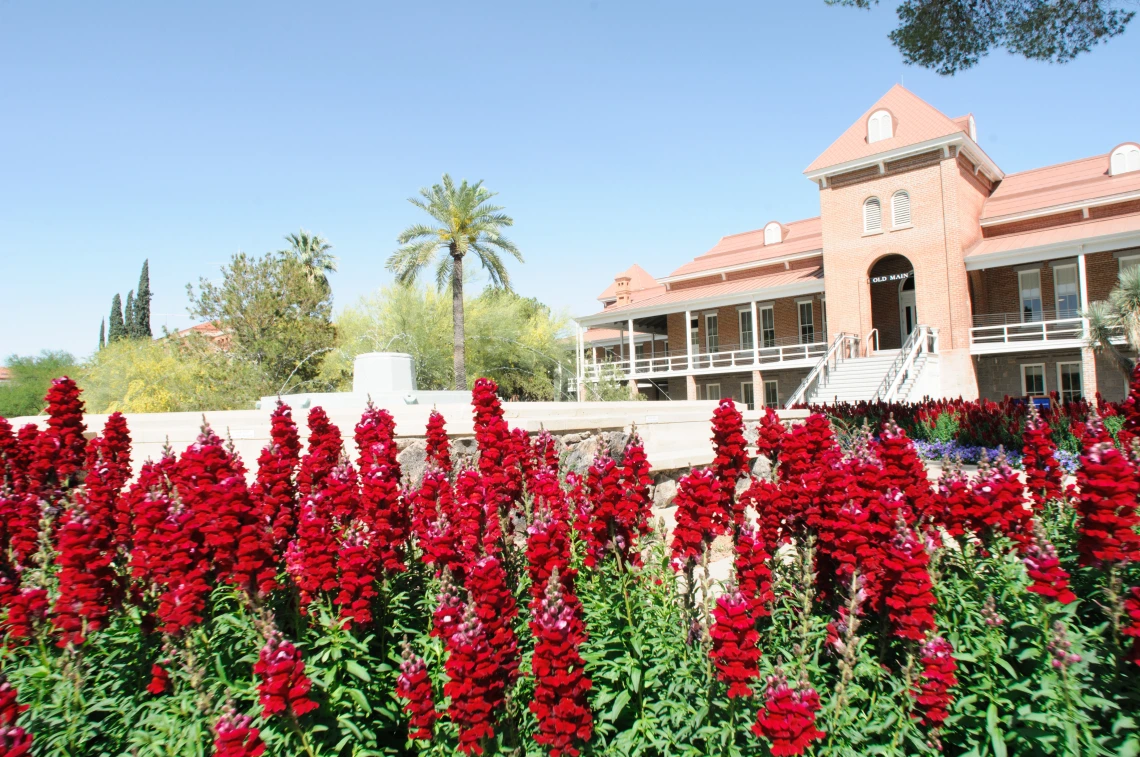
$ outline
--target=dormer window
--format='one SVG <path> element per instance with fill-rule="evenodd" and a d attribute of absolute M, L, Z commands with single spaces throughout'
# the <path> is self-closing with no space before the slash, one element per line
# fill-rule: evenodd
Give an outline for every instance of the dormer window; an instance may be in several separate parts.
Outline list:
<path fill-rule="evenodd" d="M 880 200 L 876 197 L 871 197 L 866 200 L 863 207 L 864 223 L 864 233 L 876 233 L 882 231 L 882 209 Z"/>
<path fill-rule="evenodd" d="M 1118 146 L 1112 153 L 1110 160 L 1110 175 L 1116 175 L 1136 171 L 1140 171 L 1140 146 L 1133 143 Z"/>
<path fill-rule="evenodd" d="M 777 222 L 771 222 L 764 227 L 764 243 L 766 246 L 780 243 L 782 240 L 782 226 Z"/>
<path fill-rule="evenodd" d="M 880 110 L 872 114 L 868 121 L 868 134 L 867 139 L 868 143 L 872 143 L 891 138 L 893 135 L 893 121 L 890 113 L 884 110 Z"/>

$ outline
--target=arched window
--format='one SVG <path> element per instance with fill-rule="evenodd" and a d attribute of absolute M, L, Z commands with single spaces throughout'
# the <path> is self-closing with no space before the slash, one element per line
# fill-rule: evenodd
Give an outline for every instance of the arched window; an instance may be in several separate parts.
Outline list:
<path fill-rule="evenodd" d="M 871 197 L 866 200 L 863 207 L 864 215 L 864 232 L 867 233 L 882 231 L 882 212 L 880 200 L 876 197 Z"/>
<path fill-rule="evenodd" d="M 892 216 L 892 227 L 897 228 L 911 225 L 911 206 L 909 194 L 906 191 L 900 190 L 893 195 L 891 204 Z"/>
<path fill-rule="evenodd" d="M 771 222 L 764 227 L 764 245 L 770 245 L 777 244 L 782 241 L 782 229 L 779 223 L 775 222 Z"/>
<path fill-rule="evenodd" d="M 1116 175 L 1140 170 L 1140 146 L 1133 144 L 1124 144 L 1113 151 L 1110 161 L 1110 175 Z"/>
<path fill-rule="evenodd" d="M 868 143 L 872 143 L 893 137 L 893 124 L 891 114 L 883 109 L 872 114 L 868 121 Z"/>

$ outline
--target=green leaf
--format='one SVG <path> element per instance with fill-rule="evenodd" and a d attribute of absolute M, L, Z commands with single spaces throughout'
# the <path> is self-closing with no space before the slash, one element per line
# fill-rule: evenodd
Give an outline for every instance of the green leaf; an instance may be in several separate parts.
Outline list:
<path fill-rule="evenodd" d="M 999 723 L 998 711 L 995 704 L 991 703 L 987 709 L 987 730 L 990 736 L 991 744 L 996 757 L 1006 757 L 1007 753 L 1004 736 Z"/>
<path fill-rule="evenodd" d="M 367 682 L 371 682 L 371 676 L 366 669 L 354 660 L 349 659 L 345 661 L 345 666 L 349 673 L 361 680 Z"/>
<path fill-rule="evenodd" d="M 629 701 L 631 697 L 630 692 L 622 690 L 616 697 L 613 705 L 610 710 L 602 719 L 608 722 L 614 722 L 619 718 L 626 705 Z"/>

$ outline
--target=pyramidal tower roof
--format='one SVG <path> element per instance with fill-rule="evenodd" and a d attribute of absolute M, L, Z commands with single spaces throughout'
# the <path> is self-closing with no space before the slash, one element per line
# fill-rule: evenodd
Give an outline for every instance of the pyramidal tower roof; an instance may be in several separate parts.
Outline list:
<path fill-rule="evenodd" d="M 866 111 L 837 139 L 805 169 L 805 173 L 811 172 L 962 132 L 968 136 L 968 117 L 953 120 L 902 86 L 896 84 Z M 893 133 L 891 137 L 872 142 L 868 138 L 868 121 L 871 115 L 883 109 L 891 114 Z"/>

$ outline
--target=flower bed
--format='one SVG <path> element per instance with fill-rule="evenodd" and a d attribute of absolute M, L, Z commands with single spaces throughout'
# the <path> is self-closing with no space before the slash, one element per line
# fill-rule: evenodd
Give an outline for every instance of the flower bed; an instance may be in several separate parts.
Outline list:
<path fill-rule="evenodd" d="M 890 420 L 842 441 L 823 414 L 787 429 L 768 413 L 750 450 L 739 411 L 726 399 L 712 417 L 715 462 L 679 482 L 675 530 L 665 534 L 651 513 L 649 463 L 635 433 L 620 456 L 601 451 L 584 474 L 563 471 L 555 440 L 508 428 L 493 383 L 480 379 L 473 393 L 478 460 L 453 460 L 442 416 L 429 420 L 429 469 L 414 489 L 401 476 L 391 416 L 369 405 L 349 441 L 318 407 L 308 413 L 309 440 L 304 449 L 288 406 L 272 412 L 272 439 L 252 471 L 208 425 L 189 448 L 146 463 L 131 481 L 129 429 L 117 414 L 93 441 L 85 441 L 81 399 L 73 382 L 61 378 L 50 391 L 47 429 L 0 427 L 0 757 L 31 755 L 540 755 L 1049 754 L 1136 753 L 1140 671 L 1140 544 L 1136 507 L 1140 476 L 1129 442 L 1140 420 L 1126 403 L 1116 440 L 1092 413 L 1084 417 L 1076 487 L 1066 487 L 1047 420 L 1029 416 L 1020 430 L 1024 481 L 1004 459 L 967 476 L 951 466 L 934 486 L 907 431 Z M 716 586 L 709 577 L 714 542 L 731 545 L 732 579 Z M 751 478 L 752 454 L 772 457 L 772 479 Z"/>

